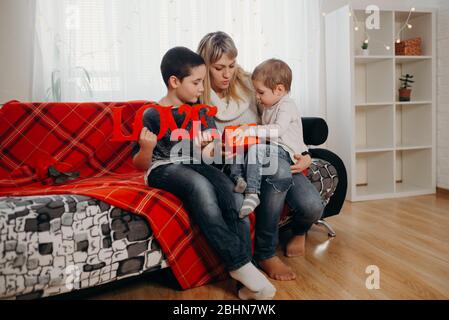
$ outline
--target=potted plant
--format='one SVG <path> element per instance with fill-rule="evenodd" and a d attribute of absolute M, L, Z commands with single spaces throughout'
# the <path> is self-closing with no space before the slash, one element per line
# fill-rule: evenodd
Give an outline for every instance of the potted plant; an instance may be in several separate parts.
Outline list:
<path fill-rule="evenodd" d="M 46 100 L 51 101 L 57 102 L 61 101 L 62 95 L 62 90 L 61 85 L 64 80 L 67 84 L 75 86 L 71 88 L 77 89 L 81 92 L 87 92 L 88 97 L 93 97 L 92 87 L 92 83 L 90 74 L 83 66 L 78 66 L 71 68 L 66 68 L 64 71 L 68 72 L 72 77 L 77 77 L 81 82 L 71 81 L 67 79 L 62 79 L 61 75 L 62 71 L 61 69 L 54 69 L 51 74 L 51 84 L 49 88 L 47 88 L 46 95 L 47 93 Z"/>
<path fill-rule="evenodd" d="M 50 77 L 50 84 L 46 91 L 46 100 L 57 102 L 61 101 L 62 95 L 65 90 L 69 90 L 73 92 L 77 91 L 82 94 L 86 94 L 89 98 L 93 98 L 92 82 L 91 75 L 87 69 L 82 66 L 70 66 L 65 62 L 73 59 L 75 53 L 71 49 L 67 56 L 61 55 L 62 50 L 61 46 L 66 44 L 61 39 L 60 34 L 56 34 L 54 40 L 55 64 L 56 68 L 52 70 Z"/>
<path fill-rule="evenodd" d="M 362 44 L 361 48 L 362 50 L 362 55 L 367 56 L 369 55 L 368 44 L 369 43 L 365 40 Z"/>
<path fill-rule="evenodd" d="M 399 101 L 410 101 L 411 96 L 411 92 L 412 90 L 408 88 L 411 88 L 411 83 L 414 83 L 414 81 L 412 80 L 414 76 L 409 74 L 405 74 L 407 75 L 403 76 L 399 79 L 402 83 L 400 88 L 399 91 Z"/>

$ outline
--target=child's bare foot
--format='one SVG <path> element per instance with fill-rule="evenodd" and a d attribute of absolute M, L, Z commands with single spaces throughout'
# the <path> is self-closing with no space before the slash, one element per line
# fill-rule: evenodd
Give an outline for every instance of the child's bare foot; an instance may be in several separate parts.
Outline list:
<path fill-rule="evenodd" d="M 275 256 L 274 257 L 259 261 L 259 265 L 262 270 L 267 273 L 270 278 L 277 280 L 285 281 L 294 280 L 296 277 L 296 275 L 291 268 L 284 263 L 279 257 Z"/>
<path fill-rule="evenodd" d="M 288 243 L 286 247 L 286 250 L 285 255 L 288 257 L 293 257 L 304 256 L 305 252 L 305 235 L 297 235 L 292 238 L 291 238 Z"/>

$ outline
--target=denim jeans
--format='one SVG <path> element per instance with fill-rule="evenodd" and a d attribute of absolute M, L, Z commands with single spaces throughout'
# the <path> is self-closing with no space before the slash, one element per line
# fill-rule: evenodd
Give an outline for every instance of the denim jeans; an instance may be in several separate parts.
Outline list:
<path fill-rule="evenodd" d="M 295 235 L 303 235 L 310 229 L 312 225 L 320 219 L 323 213 L 325 207 L 325 203 L 317 190 L 306 176 L 301 173 L 293 175 L 294 187 L 290 189 L 287 194 L 286 201 L 287 204 L 293 213 L 292 218 L 292 230 Z"/>
<path fill-rule="evenodd" d="M 215 167 L 204 164 L 170 164 L 157 167 L 151 171 L 148 177 L 148 186 L 165 190 L 179 197 L 193 221 L 197 224 L 208 242 L 222 260 L 228 271 L 232 271 L 251 261 L 251 246 L 249 218 L 240 219 L 238 214 L 243 201 L 243 195 L 233 192 L 234 184 L 225 174 Z"/>
<path fill-rule="evenodd" d="M 289 154 L 283 148 L 273 144 L 257 144 L 250 147 L 247 152 L 245 158 L 245 163 L 243 164 L 236 163 L 230 165 L 230 178 L 235 184 L 239 178 L 244 178 L 247 184 L 245 193 L 255 193 L 260 194 L 262 180 L 263 176 L 269 175 L 273 167 L 277 172 L 276 168 L 282 160 L 290 164 L 291 160 Z"/>
<path fill-rule="evenodd" d="M 325 207 L 319 193 L 306 176 L 301 173 L 293 174 L 293 183 L 290 182 L 291 173 L 290 166 L 284 162 L 280 162 L 278 170 L 274 175 L 266 177 L 262 182 L 260 199 L 261 203 L 256 209 L 255 252 L 253 257 L 257 260 L 264 260 L 272 257 L 276 255 L 275 251 L 279 240 L 278 225 L 281 214 L 286 202 L 293 212 L 292 229 L 295 235 L 304 235 L 316 221 L 320 219 Z"/>

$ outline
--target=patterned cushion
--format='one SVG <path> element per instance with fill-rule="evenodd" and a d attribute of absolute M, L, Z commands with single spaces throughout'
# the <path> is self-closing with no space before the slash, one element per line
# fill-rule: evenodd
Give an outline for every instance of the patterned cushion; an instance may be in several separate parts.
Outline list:
<path fill-rule="evenodd" d="M 309 179 L 319 192 L 324 202 L 327 204 L 334 193 L 338 184 L 338 177 L 337 172 L 334 166 L 328 162 L 324 160 L 320 159 L 312 159 L 312 163 L 309 168 L 308 177 Z"/>
<path fill-rule="evenodd" d="M 167 264 L 147 222 L 143 217 L 125 211 L 89 197 L 74 195 L 37 196 L 1 198 L 0 203 L 0 298 L 30 299 L 55 295 L 78 289 L 87 288 L 166 267 Z"/>

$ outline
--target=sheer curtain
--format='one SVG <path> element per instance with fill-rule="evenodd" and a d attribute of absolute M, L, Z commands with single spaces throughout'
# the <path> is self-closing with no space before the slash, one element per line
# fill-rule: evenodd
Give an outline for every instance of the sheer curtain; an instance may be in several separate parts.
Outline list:
<path fill-rule="evenodd" d="M 291 66 L 294 76 L 291 95 L 299 103 L 302 115 L 322 115 L 324 90 L 322 72 L 321 28 L 320 1 L 311 0 L 94 0 L 37 0 L 35 38 L 33 88 L 33 101 L 118 101 L 142 99 L 157 100 L 165 93 L 165 87 L 161 78 L 159 68 L 161 58 L 168 49 L 175 46 L 185 46 L 195 50 L 200 40 L 206 33 L 219 30 L 225 31 L 232 36 L 239 50 L 238 63 L 249 72 L 263 60 L 274 57 L 282 59 Z"/>

